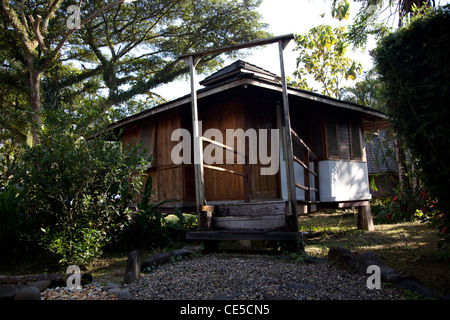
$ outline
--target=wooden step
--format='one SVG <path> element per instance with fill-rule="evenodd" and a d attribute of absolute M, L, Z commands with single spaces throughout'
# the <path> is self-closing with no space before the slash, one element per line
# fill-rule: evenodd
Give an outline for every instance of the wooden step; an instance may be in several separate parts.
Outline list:
<path fill-rule="evenodd" d="M 228 240 L 232 241 L 237 240 L 254 240 L 277 241 L 286 241 L 297 240 L 301 237 L 299 232 L 266 231 L 262 231 L 254 230 L 256 231 L 244 230 L 222 230 L 220 231 L 198 231 L 190 232 L 185 235 L 188 240 L 215 240 L 224 241 Z"/>
<path fill-rule="evenodd" d="M 286 201 L 272 201 L 270 202 L 260 202 L 250 203 L 232 204 L 216 205 L 213 217 L 212 218 L 212 230 L 281 230 L 285 228 L 286 224 L 285 220 L 286 206 Z"/>

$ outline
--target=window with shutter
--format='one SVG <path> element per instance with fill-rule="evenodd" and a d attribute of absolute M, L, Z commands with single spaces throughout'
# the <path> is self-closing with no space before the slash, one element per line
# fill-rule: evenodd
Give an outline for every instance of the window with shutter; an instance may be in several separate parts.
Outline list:
<path fill-rule="evenodd" d="M 327 129 L 328 151 L 328 158 L 332 159 L 353 160 L 362 160 L 361 136 L 359 122 L 351 122 L 345 118 L 337 118 L 333 115 L 329 115 L 327 118 Z"/>
<path fill-rule="evenodd" d="M 346 120 L 342 120 L 338 122 L 338 132 L 339 154 L 339 158 L 345 160 L 349 160 L 351 159 L 350 146 L 350 141 L 349 126 L 347 121 Z"/>
<path fill-rule="evenodd" d="M 149 158 L 153 151 L 152 148 L 153 123 L 147 123 L 140 126 L 140 141 L 141 147 L 145 152 L 145 158 Z"/>
<path fill-rule="evenodd" d="M 338 148 L 337 129 L 336 122 L 333 116 L 329 116 L 328 118 L 327 116 L 327 130 L 328 150 L 328 157 L 331 158 L 337 158 L 339 157 Z"/>
<path fill-rule="evenodd" d="M 360 127 L 358 123 L 352 123 L 351 126 L 351 134 L 352 154 L 352 159 L 357 160 L 362 160 L 361 136 L 360 131 Z"/>

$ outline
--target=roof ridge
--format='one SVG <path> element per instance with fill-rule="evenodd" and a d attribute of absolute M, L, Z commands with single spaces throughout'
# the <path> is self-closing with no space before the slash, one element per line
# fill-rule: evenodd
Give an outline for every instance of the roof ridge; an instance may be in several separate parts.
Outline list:
<path fill-rule="evenodd" d="M 206 86 L 210 86 L 236 77 L 240 75 L 246 74 L 250 74 L 255 75 L 254 73 L 258 73 L 257 77 L 258 76 L 262 76 L 266 78 L 270 78 L 274 81 L 278 81 L 280 78 L 279 76 L 271 72 L 256 65 L 240 59 L 239 59 L 229 65 L 224 67 L 216 72 L 205 78 L 204 80 L 200 81 L 200 84 Z"/>

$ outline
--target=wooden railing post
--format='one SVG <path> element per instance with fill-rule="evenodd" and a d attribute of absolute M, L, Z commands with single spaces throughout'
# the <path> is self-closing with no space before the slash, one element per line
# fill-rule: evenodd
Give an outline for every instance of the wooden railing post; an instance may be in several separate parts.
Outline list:
<path fill-rule="evenodd" d="M 279 45 L 279 54 L 281 74 L 282 84 L 283 106 L 281 114 L 282 114 L 281 119 L 285 133 L 283 136 L 283 148 L 285 151 L 286 175 L 287 179 L 287 185 L 289 208 L 288 217 L 288 231 L 298 231 L 298 224 L 297 205 L 295 181 L 293 147 L 292 142 L 290 118 L 289 105 L 284 65 L 284 57 L 283 52 L 290 39 L 286 40 L 280 39 L 278 43 Z"/>
<path fill-rule="evenodd" d="M 292 135 L 300 145 L 302 149 L 302 154 L 304 156 L 300 159 L 294 155 L 294 160 L 304 168 L 304 185 L 299 184 L 295 182 L 295 186 L 305 191 L 305 201 L 312 201 L 311 192 L 315 192 L 315 201 L 319 201 L 320 197 L 319 192 L 318 164 L 318 160 L 316 155 L 313 152 L 306 144 L 298 135 L 295 131 L 291 129 Z M 311 181 L 310 174 L 314 175 L 314 188 L 311 187 Z M 310 161 L 314 162 L 313 163 L 313 169 L 311 169 Z"/>
<path fill-rule="evenodd" d="M 305 190 L 305 201 L 310 201 L 311 199 L 311 194 L 310 175 L 310 170 L 309 159 L 310 157 L 309 152 L 305 147 L 303 150 L 303 161 L 306 165 L 306 168 L 304 168 L 304 184 L 308 189 L 309 190 Z"/>
<path fill-rule="evenodd" d="M 196 210 L 199 214 L 202 210 L 202 206 L 206 205 L 203 168 L 203 154 L 202 141 L 199 126 L 198 112 L 197 101 L 197 93 L 195 83 L 196 83 L 195 76 L 196 75 L 195 68 L 201 57 L 202 56 L 198 56 L 190 55 L 184 61 L 189 65 L 190 69 L 191 100 L 191 104 L 194 146 L 194 165 L 195 179 L 196 201 Z"/>

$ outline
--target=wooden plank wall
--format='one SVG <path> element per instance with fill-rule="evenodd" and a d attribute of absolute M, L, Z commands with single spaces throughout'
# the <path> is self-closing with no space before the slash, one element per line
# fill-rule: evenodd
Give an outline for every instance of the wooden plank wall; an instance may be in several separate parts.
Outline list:
<path fill-rule="evenodd" d="M 123 134 L 122 140 L 122 144 L 124 148 L 129 144 L 135 146 L 139 144 L 141 135 L 140 125 L 139 124 L 131 126 L 124 129 Z M 146 170 L 146 174 L 152 177 L 152 186 L 155 191 L 154 195 L 152 196 L 150 200 L 156 202 L 158 201 L 158 176 L 156 168 L 151 168 Z M 142 195 L 135 199 L 136 202 L 139 202 L 142 197 Z M 144 191 L 144 187 L 148 177 L 146 177 L 143 185 L 142 192 Z"/>
<path fill-rule="evenodd" d="M 183 201 L 184 179 L 183 170 L 182 166 L 173 164 L 171 158 L 171 154 L 173 147 L 179 142 L 171 141 L 171 136 L 173 131 L 181 127 L 180 110 L 176 110 L 160 116 L 157 122 L 156 137 L 156 159 L 158 174 L 157 182 L 158 200 L 176 200 Z"/>
<path fill-rule="evenodd" d="M 256 93 L 252 94 L 247 93 L 246 101 L 248 108 L 246 114 L 246 124 L 247 128 L 254 128 L 258 133 L 260 129 L 268 129 L 267 144 L 268 156 L 272 155 L 271 154 L 270 129 L 277 129 L 276 110 L 276 105 L 274 100 Z M 259 200 L 278 199 L 281 197 L 280 181 L 280 176 L 279 169 L 277 174 L 273 175 L 261 175 L 261 167 L 270 167 L 270 164 L 264 166 L 259 160 L 259 154 L 258 156 L 258 164 L 252 166 L 250 183 L 252 184 L 250 189 L 252 193 L 251 198 L 254 200 Z M 259 134 L 258 136 L 258 145 L 259 143 Z M 275 152 L 279 152 L 279 150 L 275 150 Z"/>
<path fill-rule="evenodd" d="M 243 110 L 241 97 L 233 95 L 230 99 L 209 99 L 200 104 L 199 118 L 202 122 L 202 133 L 211 128 L 219 129 L 222 134 L 224 144 L 226 144 L 226 129 L 245 128 L 245 119 Z M 217 201 L 244 200 L 244 181 L 243 177 L 228 173 L 205 168 L 204 172 L 205 188 L 205 193 L 207 201 Z M 242 164 L 236 164 L 236 158 L 233 164 L 213 164 L 213 165 L 237 172 L 243 173 L 244 169 Z M 224 163 L 226 158 L 226 153 L 223 152 Z M 203 143 L 205 148 L 208 144 Z"/>

